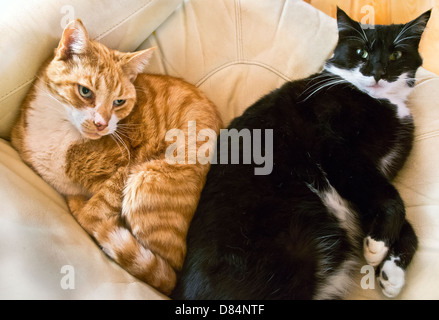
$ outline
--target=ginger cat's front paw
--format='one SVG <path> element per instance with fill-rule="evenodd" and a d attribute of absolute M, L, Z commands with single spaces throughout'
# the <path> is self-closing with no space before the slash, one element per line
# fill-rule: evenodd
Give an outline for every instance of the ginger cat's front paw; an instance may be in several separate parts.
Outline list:
<path fill-rule="evenodd" d="M 82 209 L 85 205 L 87 201 L 87 199 L 85 196 L 79 195 L 76 195 L 72 196 L 67 196 L 66 198 L 68 206 L 73 216 L 77 219 L 78 219 L 78 216 Z"/>

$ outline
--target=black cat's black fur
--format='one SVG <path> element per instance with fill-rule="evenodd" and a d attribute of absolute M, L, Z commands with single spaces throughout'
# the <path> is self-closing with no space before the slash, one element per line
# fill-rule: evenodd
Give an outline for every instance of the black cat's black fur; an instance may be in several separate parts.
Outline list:
<path fill-rule="evenodd" d="M 289 82 L 259 100 L 231 122 L 228 129 L 247 130 L 253 135 L 253 129 L 272 130 L 273 171 L 267 175 L 256 175 L 254 170 L 257 164 L 232 164 L 221 161 L 212 165 L 196 212 L 189 231 L 187 257 L 172 297 L 176 299 L 322 299 L 343 298 L 348 291 L 352 277 L 360 271 L 364 255 L 369 263 L 378 267 L 378 279 L 386 295 L 393 296 L 399 293 L 404 281 L 402 277 L 417 248 L 417 236 L 405 217 L 404 203 L 391 181 L 402 167 L 412 146 L 414 128 L 412 118 L 405 108 L 405 98 L 393 100 L 396 90 L 381 88 L 400 81 L 404 93 L 414 86 L 414 74 L 422 62 L 418 52 L 420 38 L 430 15 L 429 11 L 406 25 L 378 26 L 367 28 L 352 20 L 342 11 L 338 9 L 339 41 L 332 58 L 328 60 L 323 71 L 306 79 Z M 366 78 L 356 83 L 355 75 L 359 72 Z M 243 151 L 245 140 L 240 139 L 239 152 Z M 363 89 L 362 82 L 374 80 Z M 263 139 L 261 154 L 265 152 Z M 222 140 L 218 139 L 217 151 Z"/>

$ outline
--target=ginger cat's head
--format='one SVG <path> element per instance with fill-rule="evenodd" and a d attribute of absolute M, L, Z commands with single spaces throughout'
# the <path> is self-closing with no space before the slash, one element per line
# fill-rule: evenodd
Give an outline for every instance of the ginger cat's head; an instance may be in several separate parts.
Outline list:
<path fill-rule="evenodd" d="M 136 91 L 133 83 L 137 76 L 143 69 L 151 56 L 153 48 L 142 51 L 130 53 L 124 53 L 109 49 L 105 46 L 95 41 L 90 40 L 82 22 L 78 19 L 66 26 L 52 61 L 47 66 L 44 79 L 52 94 L 56 95 L 57 100 L 61 101 L 65 107 L 70 121 L 86 139 L 98 139 L 103 136 L 114 133 L 117 128 L 117 123 L 131 112 L 136 102 Z"/>

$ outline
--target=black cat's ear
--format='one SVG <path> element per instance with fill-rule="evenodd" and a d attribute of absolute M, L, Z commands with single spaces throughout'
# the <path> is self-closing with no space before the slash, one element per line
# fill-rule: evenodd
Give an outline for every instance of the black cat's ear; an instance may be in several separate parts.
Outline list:
<path fill-rule="evenodd" d="M 417 18 L 405 24 L 395 39 L 394 42 L 395 45 L 399 44 L 405 41 L 415 41 L 419 42 L 429 20 L 431 15 L 432 10 L 431 9 L 420 15 L 418 18 Z"/>
<path fill-rule="evenodd" d="M 432 11 L 431 9 L 422 14 L 417 18 L 410 22 L 408 24 L 413 31 L 412 32 L 416 34 L 422 35 L 422 34 L 424 31 L 431 16 Z"/>
<path fill-rule="evenodd" d="M 337 23 L 339 32 L 350 30 L 353 28 L 358 30 L 359 24 L 349 17 L 342 9 L 337 6 Z"/>

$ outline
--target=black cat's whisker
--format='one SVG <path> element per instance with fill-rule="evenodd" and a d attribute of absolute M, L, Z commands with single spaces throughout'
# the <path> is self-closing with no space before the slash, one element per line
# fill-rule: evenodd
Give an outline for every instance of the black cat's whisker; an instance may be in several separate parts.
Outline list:
<path fill-rule="evenodd" d="M 364 38 L 367 44 L 368 42 L 369 44 L 369 40 L 363 28 L 360 23 L 357 24 L 359 25 L 361 32 L 362 30 L 363 36 L 364 34 Z"/>
<path fill-rule="evenodd" d="M 406 80 L 414 80 L 416 82 L 415 85 L 417 87 L 424 85 L 432 81 L 437 81 L 439 80 L 435 77 L 418 77 L 414 78 L 409 78 Z"/>
<path fill-rule="evenodd" d="M 357 36 L 347 36 L 349 37 L 345 37 L 345 39 L 350 40 L 356 40 L 360 42 L 364 43 L 364 39 Z"/>
<path fill-rule="evenodd" d="M 411 45 L 402 43 L 397 43 L 399 44 L 395 45 L 395 50 L 397 50 L 402 49 L 402 50 L 406 49 L 410 49 L 411 47 Z"/>
<path fill-rule="evenodd" d="M 301 94 L 303 94 L 307 92 L 314 87 L 314 89 L 317 85 L 317 88 L 310 93 L 306 98 L 299 102 L 303 102 L 307 100 L 312 96 L 318 92 L 326 88 L 329 89 L 337 85 L 342 84 L 349 84 L 349 82 L 341 78 L 335 77 L 331 78 L 320 81 L 310 87 Z"/>
<path fill-rule="evenodd" d="M 358 29 L 351 26 L 347 24 L 343 24 L 342 27 L 343 28 L 350 29 L 355 31 L 359 34 L 361 38 L 364 42 L 368 43 L 368 40 L 366 35 L 363 29 L 363 27 L 362 29 L 360 24 L 360 27 L 362 31 L 361 33 Z"/>
<path fill-rule="evenodd" d="M 317 79 L 323 78 L 323 80 L 318 81 L 313 84 L 309 86 L 303 91 L 299 97 L 303 95 L 312 90 L 320 85 L 332 80 L 336 80 L 339 78 L 335 76 L 329 76 L 325 74 L 321 75 L 314 78 Z M 309 84 L 312 80 L 311 80 L 307 83 Z"/>
<path fill-rule="evenodd" d="M 393 44 L 394 43 L 395 44 L 397 42 L 401 35 L 405 33 L 407 28 L 409 25 L 408 23 L 407 25 L 405 25 L 394 40 Z"/>
<path fill-rule="evenodd" d="M 326 88 L 328 88 L 328 89 L 334 86 L 346 82 L 343 80 L 333 80 L 335 81 L 331 81 L 327 82 L 321 86 L 316 89 L 312 92 L 304 99 L 300 102 L 303 102 L 307 100 L 315 94 L 320 91 Z"/>
<path fill-rule="evenodd" d="M 339 77 L 333 74 L 329 74 L 325 73 L 314 77 L 313 80 L 316 79 L 327 78 L 325 79 L 335 78 L 339 78 Z"/>
<path fill-rule="evenodd" d="M 406 24 L 400 32 L 395 39 L 393 43 L 394 43 L 395 45 L 403 40 L 399 40 L 399 38 L 403 36 L 407 31 L 416 26 L 421 24 L 424 25 L 424 22 L 422 21 L 420 21 L 414 24 Z M 420 37 L 415 37 L 418 38 Z"/>
<path fill-rule="evenodd" d="M 436 79 L 438 78 L 429 76 L 425 76 L 419 77 L 421 76 L 417 76 L 413 77 L 407 77 L 406 80 L 425 81 L 423 80 L 438 80 Z"/>
<path fill-rule="evenodd" d="M 403 38 L 396 42 L 394 42 L 394 44 L 395 46 L 400 45 L 401 42 L 411 39 L 419 39 L 419 36 L 411 36 Z"/>
<path fill-rule="evenodd" d="M 323 77 L 323 80 L 315 82 L 315 83 L 310 86 L 307 87 L 301 95 L 302 95 L 307 92 L 319 85 L 327 81 L 334 80 L 338 80 L 340 79 L 338 76 L 329 74 L 322 74 L 318 76 L 308 82 L 308 84 L 313 81 L 318 79 L 322 79 Z"/>

